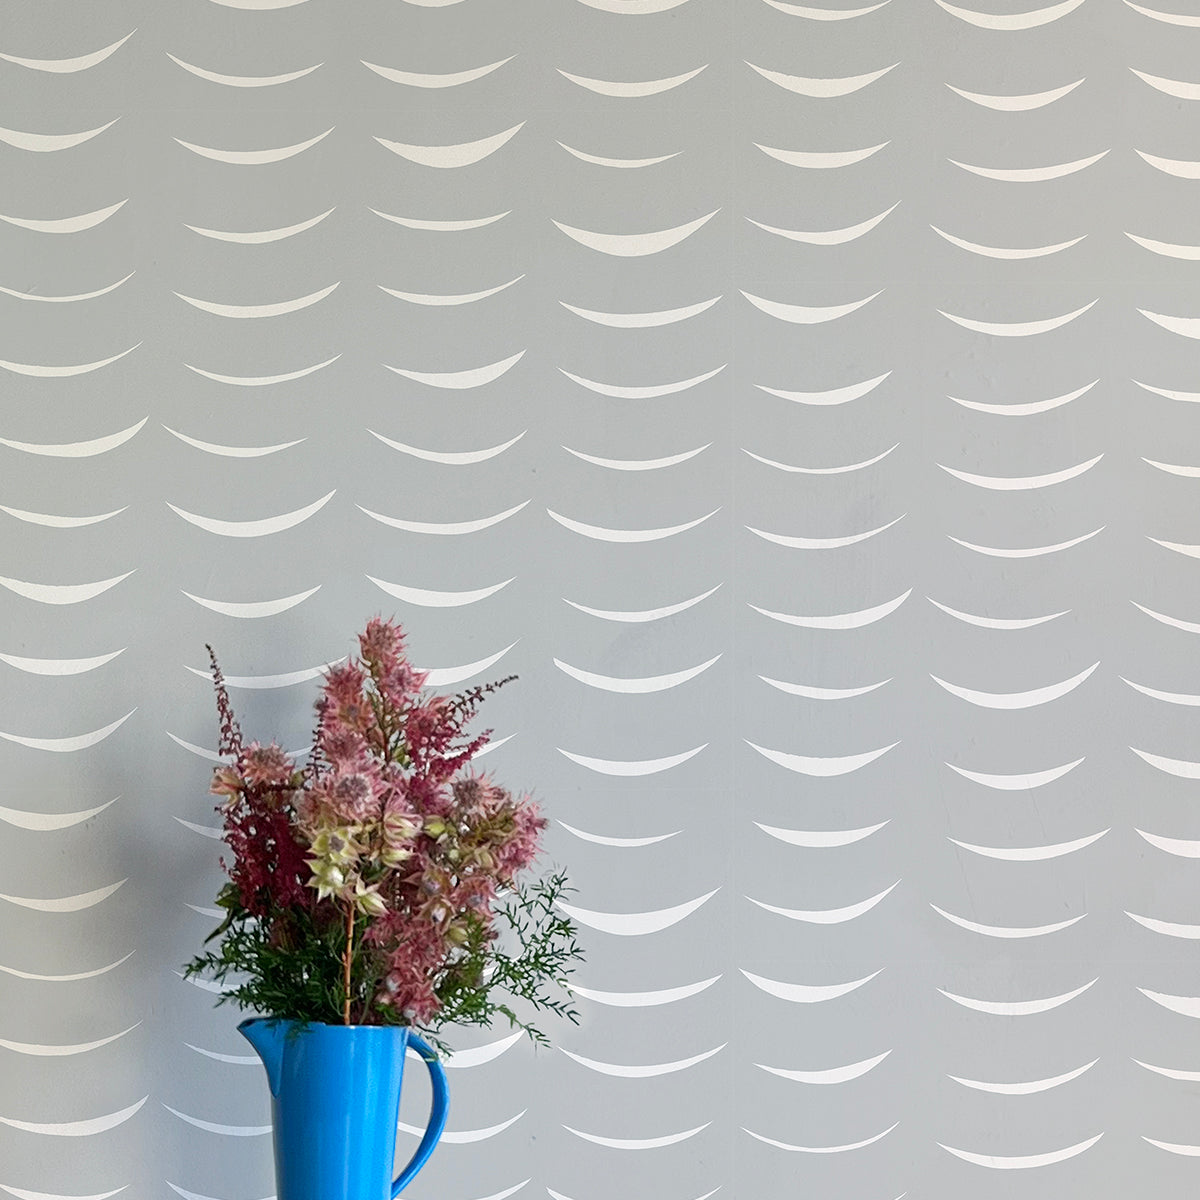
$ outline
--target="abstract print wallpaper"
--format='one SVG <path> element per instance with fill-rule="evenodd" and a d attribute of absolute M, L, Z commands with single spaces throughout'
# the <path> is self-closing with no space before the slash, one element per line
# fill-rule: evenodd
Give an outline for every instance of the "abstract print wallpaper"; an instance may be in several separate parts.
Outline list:
<path fill-rule="evenodd" d="M 459 1037 L 449 1129 L 413 1198 L 785 1198 L 1191 1196 L 1200 1170 L 1200 964 L 1197 953 L 1200 384 L 1200 16 L 1191 1 L 886 0 L 860 7 L 747 0 L 7 0 L 0 21 L 0 1189 L 19 1200 L 260 1200 L 273 1191 L 266 1081 L 212 990 L 178 973 L 212 927 L 221 853 L 208 783 L 218 737 L 204 644 L 216 647 L 248 731 L 305 748 L 318 676 L 376 611 L 406 623 L 414 658 L 444 690 L 514 672 L 521 678 L 486 705 L 489 769 L 540 796 L 551 819 L 547 860 L 569 869 L 587 960 L 575 977 L 580 1023 L 553 1025 L 549 1052 L 498 1028 Z M 401 1154 L 411 1152 L 429 1092 L 414 1071 L 401 1113 Z"/>

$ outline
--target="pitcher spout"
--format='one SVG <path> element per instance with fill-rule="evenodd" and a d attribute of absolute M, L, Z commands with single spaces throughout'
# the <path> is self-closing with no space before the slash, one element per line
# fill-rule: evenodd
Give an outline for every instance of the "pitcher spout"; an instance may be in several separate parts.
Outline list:
<path fill-rule="evenodd" d="M 270 1018 L 253 1018 L 241 1022 L 237 1029 L 251 1044 L 259 1056 L 266 1070 L 270 1091 L 273 1097 L 279 1097 L 285 1034 L 290 1023 Z"/>

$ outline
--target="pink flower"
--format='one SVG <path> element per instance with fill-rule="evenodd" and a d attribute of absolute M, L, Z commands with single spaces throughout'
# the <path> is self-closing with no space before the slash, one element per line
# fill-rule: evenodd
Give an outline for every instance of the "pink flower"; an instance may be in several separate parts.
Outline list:
<path fill-rule="evenodd" d="M 278 744 L 272 743 L 265 747 L 253 741 L 243 752 L 240 765 L 246 780 L 251 786 L 282 786 L 289 782 L 295 769 L 292 760 Z"/>

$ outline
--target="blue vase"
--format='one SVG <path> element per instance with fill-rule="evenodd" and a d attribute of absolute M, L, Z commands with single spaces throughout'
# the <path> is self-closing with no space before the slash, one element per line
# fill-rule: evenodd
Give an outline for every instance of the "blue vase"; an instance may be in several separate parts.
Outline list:
<path fill-rule="evenodd" d="M 449 1103 L 444 1072 L 429 1046 L 408 1027 L 323 1024 L 254 1017 L 237 1026 L 257 1052 L 266 1069 L 272 1098 L 276 1175 L 278 1200 L 395 1200 L 429 1158 L 444 1128 Z M 412 1158 L 397 1179 L 393 1175 L 399 1105 L 406 1051 L 412 1045 L 428 1065 L 434 1090 L 430 1121 Z"/>

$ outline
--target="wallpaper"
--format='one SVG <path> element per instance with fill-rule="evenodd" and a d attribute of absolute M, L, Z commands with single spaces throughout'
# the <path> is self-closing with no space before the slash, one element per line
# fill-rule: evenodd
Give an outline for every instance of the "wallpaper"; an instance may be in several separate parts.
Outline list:
<path fill-rule="evenodd" d="M 213 926 L 222 846 L 208 786 L 218 733 L 204 645 L 216 649 L 248 735 L 306 748 L 318 678 L 375 612 L 404 622 L 414 659 L 443 691 L 517 673 L 485 707 L 487 766 L 509 787 L 534 789 L 550 819 L 544 864 L 565 866 L 587 959 L 574 978 L 579 1023 L 551 1022 L 548 1051 L 499 1027 L 458 1033 L 447 1136 L 408 1192 L 414 1199 L 747 1200 L 1192 1196 L 1199 1168 L 1198 645 L 1200 18 L 1186 1 L 887 0 L 854 8 L 816 0 L 9 0 L 0 11 L 0 1190 L 20 1200 L 262 1200 L 274 1192 L 266 1079 L 214 989 L 179 973 Z M 400 1157 L 415 1149 L 430 1089 L 414 1063 L 401 1109 Z"/>

